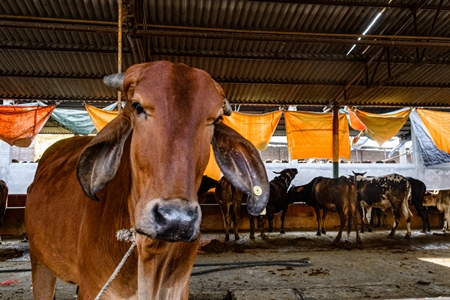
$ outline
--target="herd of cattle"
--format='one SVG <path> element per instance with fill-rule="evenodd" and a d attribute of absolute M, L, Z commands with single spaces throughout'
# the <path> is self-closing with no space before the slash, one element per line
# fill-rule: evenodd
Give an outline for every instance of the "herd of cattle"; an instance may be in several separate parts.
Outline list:
<path fill-rule="evenodd" d="M 395 219 L 390 236 L 394 235 L 402 212 L 407 221 L 409 238 L 411 213 L 408 206 L 418 192 L 415 181 L 396 174 L 371 178 L 356 174 L 351 178 L 316 178 L 307 185 L 290 187 L 298 169 L 285 169 L 269 182 L 265 167 L 256 148 L 252 144 L 223 122 L 223 116 L 232 113 L 222 88 L 207 72 L 178 63 L 157 61 L 130 66 L 125 73 L 105 77 L 104 81 L 109 87 L 121 90 L 126 103 L 121 113 L 95 136 L 79 136 L 59 141 L 47 149 L 40 160 L 33 182 L 28 188 L 25 212 L 25 225 L 29 242 L 34 299 L 54 299 L 57 278 L 78 285 L 78 299 L 166 299 L 189 299 L 189 280 L 197 253 L 202 213 L 198 200 L 203 175 L 208 163 L 211 144 L 217 162 L 225 178 L 216 187 L 216 196 L 224 215 L 227 240 L 231 223 L 238 224 L 238 207 L 245 199 L 253 225 L 256 218 L 264 237 L 263 221 L 267 218 L 269 222 L 269 231 L 273 230 L 273 216 L 281 212 L 283 222 L 290 203 L 301 201 L 313 206 L 317 214 L 318 226 L 317 234 L 325 233 L 324 221 L 328 210 L 335 208 L 341 219 L 340 231 L 334 242 L 339 241 L 344 225 L 348 223 L 348 231 L 357 224 L 356 218 L 358 209 L 363 220 L 369 220 L 371 207 L 393 208 Z M 434 205 L 446 212 L 444 231 L 448 227 L 449 194 L 443 192 L 424 195 L 424 188 L 420 193 L 419 207 Z M 116 234 L 130 228 L 132 244 L 117 240 Z M 240 238 L 235 225 L 235 239 Z M 252 238 L 256 226 L 252 225 Z"/>
<path fill-rule="evenodd" d="M 449 229 L 448 221 L 450 217 L 450 190 L 427 192 L 425 183 L 417 179 L 396 174 L 374 177 L 364 177 L 365 173 L 356 173 L 352 176 L 335 178 L 316 177 L 307 184 L 299 186 L 289 186 L 297 173 L 297 169 L 287 168 L 277 174 L 280 174 L 270 181 L 270 192 L 268 204 L 264 215 L 260 215 L 258 224 L 261 229 L 261 236 L 265 239 L 264 228 L 265 219 L 268 218 L 268 232 L 273 231 L 273 219 L 275 214 L 281 213 L 281 226 L 280 233 L 285 233 L 284 223 L 289 204 L 302 201 L 314 209 L 317 220 L 317 235 L 325 234 L 325 219 L 329 210 L 336 211 L 339 217 L 340 223 L 339 231 L 333 243 L 339 242 L 344 228 L 347 223 L 349 234 L 353 225 L 355 228 L 357 245 L 362 243 L 357 227 L 358 222 L 357 217 L 359 211 L 361 228 L 359 232 L 364 232 L 367 225 L 368 231 L 372 231 L 372 209 L 378 209 L 382 211 L 391 208 L 394 219 L 389 237 L 393 237 L 402 214 L 406 223 L 407 229 L 406 238 L 411 237 L 411 228 L 410 223 L 413 215 L 408 206 L 413 205 L 422 220 L 422 232 L 432 231 L 428 215 L 428 206 L 435 206 L 440 211 L 444 213 L 444 224 L 442 229 L 444 232 Z M 226 235 L 224 240 L 229 241 L 229 232 L 234 226 L 235 239 L 239 239 L 238 230 L 239 214 L 242 203 L 247 196 L 233 187 L 224 177 L 217 184 L 215 191 L 215 197 L 220 206 L 223 216 Z M 250 238 L 254 240 L 254 216 L 250 216 Z M 213 187 L 210 180 L 209 187 Z"/>

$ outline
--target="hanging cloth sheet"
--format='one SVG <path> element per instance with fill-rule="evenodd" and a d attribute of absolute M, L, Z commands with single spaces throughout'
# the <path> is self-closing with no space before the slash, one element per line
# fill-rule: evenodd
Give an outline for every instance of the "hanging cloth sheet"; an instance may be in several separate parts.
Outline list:
<path fill-rule="evenodd" d="M 286 132 L 288 143 L 288 147 L 290 159 L 321 158 L 329 159 L 333 158 L 333 143 L 332 120 L 332 113 L 298 112 L 284 112 L 286 127 Z M 347 119 L 345 114 L 339 114 L 339 157 L 343 158 L 350 159 L 349 129 Z"/>
<path fill-rule="evenodd" d="M 450 153 L 450 113 L 446 112 L 434 111 L 417 108 L 417 112 L 421 119 L 423 123 L 426 127 L 429 134 L 435 145 L 441 150 L 445 152 Z"/>
<path fill-rule="evenodd" d="M 439 149 L 434 143 L 427 129 L 418 113 L 418 109 L 412 111 L 410 115 L 410 119 L 413 130 L 417 140 L 419 149 L 421 153 L 425 166 L 430 166 L 450 162 L 450 154 Z"/>
<path fill-rule="evenodd" d="M 93 124 L 91 119 L 88 114 L 86 110 L 75 110 L 67 109 L 55 108 L 51 116 L 59 123 L 74 132 L 83 135 L 87 135 L 93 132 L 95 128 Z M 38 101 L 38 105 L 43 107 L 47 106 L 44 102 Z"/>
<path fill-rule="evenodd" d="M 253 115 L 236 112 L 233 112 L 231 116 L 224 116 L 224 123 L 236 131 L 253 144 L 258 150 L 262 151 L 266 149 L 282 115 L 282 110 L 258 115 Z"/>
<path fill-rule="evenodd" d="M 55 106 L 42 107 L 36 106 L 17 106 L 13 105 L 11 106 L 0 106 L 0 139 L 12 146 L 25 147 L 29 147 L 36 136 L 45 124 L 55 108 Z"/>
<path fill-rule="evenodd" d="M 403 127 L 407 120 L 411 111 L 411 108 L 407 108 L 384 114 L 377 114 L 366 112 L 356 109 L 355 114 L 360 121 L 366 126 L 366 131 L 365 131 L 370 138 L 378 143 L 381 147 L 384 143 L 388 141 L 397 134 L 399 130 Z"/>
<path fill-rule="evenodd" d="M 102 109 L 97 108 L 93 106 L 86 104 L 85 107 L 93 123 L 97 130 L 98 131 L 99 131 L 104 127 L 118 115 L 118 111 L 109 111 Z"/>

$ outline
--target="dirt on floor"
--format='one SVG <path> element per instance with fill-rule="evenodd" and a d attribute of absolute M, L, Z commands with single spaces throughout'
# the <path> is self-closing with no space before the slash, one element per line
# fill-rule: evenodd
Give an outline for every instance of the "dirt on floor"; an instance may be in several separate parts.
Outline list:
<path fill-rule="evenodd" d="M 366 299 L 393 299 L 450 297 L 450 236 L 437 232 L 424 234 L 414 230 L 411 239 L 404 239 L 405 231 L 397 231 L 395 238 L 387 238 L 389 230 L 380 230 L 362 234 L 363 250 L 354 246 L 355 232 L 347 240 L 346 235 L 338 245 L 331 244 L 337 232 L 331 231 L 321 236 L 316 236 L 315 232 L 288 232 L 284 235 L 277 233 L 269 233 L 269 238 L 264 240 L 259 237 L 251 241 L 246 232 L 240 234 L 241 238 L 236 242 L 231 235 L 231 242 L 225 243 L 223 233 L 203 233 L 198 256 L 190 279 L 190 299 L 200 300 L 229 299 Z M 12 239 L 3 241 L 0 252 L 0 299 L 32 299 L 31 276 L 28 249 L 28 243 Z M 76 286 L 59 282 L 57 286 L 56 299 L 75 299 Z"/>

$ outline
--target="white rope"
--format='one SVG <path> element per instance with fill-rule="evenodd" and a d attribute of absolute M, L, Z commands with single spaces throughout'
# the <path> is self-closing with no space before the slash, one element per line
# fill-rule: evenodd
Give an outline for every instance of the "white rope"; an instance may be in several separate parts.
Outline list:
<path fill-rule="evenodd" d="M 133 228 L 129 230 L 125 229 L 119 230 L 116 234 L 116 236 L 119 241 L 125 241 L 132 242 L 132 244 L 127 252 L 124 256 L 121 261 L 118 265 L 109 279 L 105 284 L 101 290 L 96 297 L 95 300 L 100 300 L 112 282 L 116 277 L 120 270 L 123 266 L 127 259 L 131 254 L 136 246 L 135 237 L 135 232 Z"/>

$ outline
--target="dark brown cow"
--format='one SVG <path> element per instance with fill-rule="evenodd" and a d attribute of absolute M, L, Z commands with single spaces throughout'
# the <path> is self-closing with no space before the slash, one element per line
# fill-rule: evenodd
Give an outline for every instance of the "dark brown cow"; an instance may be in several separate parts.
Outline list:
<path fill-rule="evenodd" d="M 264 208 L 268 200 L 269 186 L 265 169 L 258 152 L 248 141 L 224 124 L 221 117 L 228 106 L 221 87 L 204 71 L 165 61 L 159 61 L 131 66 L 124 76 L 109 77 L 104 81 L 114 87 L 122 88 L 127 104 L 119 115 L 94 137 L 78 136 L 55 143 L 42 156 L 33 182 L 28 191 L 25 220 L 30 249 L 34 299 L 54 299 L 56 277 L 79 286 L 78 299 L 94 299 L 131 245 L 116 240 L 116 231 L 125 228 L 134 228 L 136 232 L 136 248 L 104 294 L 104 299 L 188 299 L 190 275 L 197 252 L 201 215 L 197 194 L 209 157 L 211 141 L 216 159 L 223 173 L 235 185 L 250 194 L 248 212 L 257 216 Z"/>
<path fill-rule="evenodd" d="M 357 227 L 357 192 L 356 185 L 344 176 L 337 178 L 316 177 L 309 183 L 298 187 L 294 186 L 289 190 L 287 198 L 289 203 L 300 202 L 304 202 L 308 205 L 314 208 L 316 215 L 318 225 L 317 236 L 327 233 L 324 225 L 328 210 L 336 209 L 340 220 L 340 226 L 338 234 L 332 244 L 338 243 L 341 238 L 343 229 L 348 220 L 348 228 L 347 233 L 350 234 L 352 222 L 354 224 L 356 235 L 356 243 L 361 246 L 361 241 Z M 321 219 L 320 210 L 324 210 Z"/>
<path fill-rule="evenodd" d="M 0 180 L 0 227 L 4 226 L 3 225 L 4 217 L 6 210 L 8 198 L 8 188 L 6 182 L 2 180 Z"/>
<path fill-rule="evenodd" d="M 225 241 L 229 241 L 229 231 L 233 228 L 235 237 L 235 241 L 239 239 L 238 229 L 238 225 L 240 218 L 240 212 L 242 204 L 246 199 L 247 195 L 240 191 L 231 184 L 224 176 L 219 181 L 216 187 L 214 195 L 220 207 L 223 217 L 225 232 Z"/>

